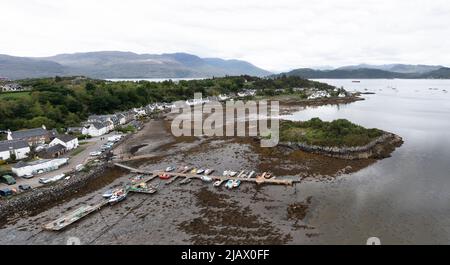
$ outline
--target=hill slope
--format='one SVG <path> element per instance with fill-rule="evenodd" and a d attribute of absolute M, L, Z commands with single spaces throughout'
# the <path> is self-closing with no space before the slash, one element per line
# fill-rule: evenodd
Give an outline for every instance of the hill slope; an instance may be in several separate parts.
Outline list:
<path fill-rule="evenodd" d="M 356 68 L 340 68 L 333 70 L 317 70 L 306 68 L 296 69 L 289 72 L 280 74 L 280 75 L 295 76 L 311 79 L 321 79 L 325 78 L 338 79 L 390 79 L 394 78 L 413 79 L 450 79 L 450 68 L 442 67 L 435 70 L 424 72 L 403 73 L 383 70 L 366 68 L 354 69 Z"/>
<path fill-rule="evenodd" d="M 130 52 L 106 51 L 103 52 L 97 52 L 66 54 L 62 54 L 50 57 L 40 58 L 27 58 L 8 56 L 0 56 L 0 76 L 12 79 L 17 79 L 35 77 L 46 77 L 58 75 L 64 76 L 75 75 L 83 75 L 95 78 L 175 78 L 206 77 L 232 75 L 243 75 L 264 76 L 272 74 L 247 62 L 238 60 L 225 60 L 217 58 L 201 58 L 197 56 L 185 53 L 161 54 L 162 55 L 150 54 L 138 54 Z"/>

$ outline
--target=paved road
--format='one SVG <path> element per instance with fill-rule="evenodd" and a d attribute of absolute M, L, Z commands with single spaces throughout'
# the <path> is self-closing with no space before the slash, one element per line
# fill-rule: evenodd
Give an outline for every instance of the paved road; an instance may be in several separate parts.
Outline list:
<path fill-rule="evenodd" d="M 101 146 L 107 142 L 107 138 L 111 136 L 117 134 L 114 132 L 109 133 L 109 134 L 99 137 L 89 139 L 85 141 L 80 141 L 80 148 L 86 148 L 82 152 L 71 158 L 70 155 L 73 151 L 66 154 L 62 157 L 69 157 L 69 161 L 68 164 L 62 167 L 57 170 L 38 175 L 30 179 L 26 179 L 18 177 L 15 178 L 17 183 L 14 185 L 8 185 L 0 182 L 0 189 L 5 188 L 15 188 L 17 191 L 19 185 L 29 185 L 34 188 L 38 187 L 43 185 L 39 183 L 39 178 L 46 178 L 55 176 L 61 174 L 65 174 L 72 171 L 76 166 L 80 164 L 84 164 L 91 159 L 95 159 L 88 154 L 92 152 L 100 150 Z"/>

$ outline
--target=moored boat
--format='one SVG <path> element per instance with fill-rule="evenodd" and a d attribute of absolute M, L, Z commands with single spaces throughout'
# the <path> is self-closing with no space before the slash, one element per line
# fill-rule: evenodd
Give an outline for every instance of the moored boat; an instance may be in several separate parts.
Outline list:
<path fill-rule="evenodd" d="M 172 166 L 168 166 L 170 167 L 167 167 L 165 171 L 167 172 L 171 172 L 175 170 L 176 168 Z"/>
<path fill-rule="evenodd" d="M 109 190 L 104 193 L 103 192 L 103 196 L 102 194 L 103 198 L 109 198 L 113 196 L 113 190 Z"/>
<path fill-rule="evenodd" d="M 204 182 L 208 182 L 208 183 L 213 181 L 213 179 L 212 178 L 205 175 L 203 176 L 201 176 L 201 180 Z"/>
<path fill-rule="evenodd" d="M 228 180 L 225 185 L 226 188 L 231 189 L 233 188 L 233 185 L 234 181 L 232 180 Z"/>
<path fill-rule="evenodd" d="M 113 205 L 126 199 L 127 193 L 123 190 L 125 189 L 118 189 L 114 191 L 113 192 L 112 196 L 108 199 L 109 204 Z"/>
<path fill-rule="evenodd" d="M 161 179 L 166 180 L 171 178 L 171 175 L 167 174 L 163 173 L 165 174 L 159 175 L 160 180 Z"/>
<path fill-rule="evenodd" d="M 219 180 L 215 182 L 214 183 L 214 187 L 220 187 L 221 185 L 224 181 L 225 180 Z"/>
<path fill-rule="evenodd" d="M 234 188 L 236 188 L 240 186 L 241 182 L 240 180 L 234 180 L 232 186 Z"/>
<path fill-rule="evenodd" d="M 189 170 L 192 168 L 188 166 L 184 166 L 186 167 L 183 167 L 180 173 L 184 173 L 182 174 L 189 172 Z"/>
<path fill-rule="evenodd" d="M 197 174 L 202 174 L 206 171 L 203 169 L 198 169 L 196 173 Z"/>

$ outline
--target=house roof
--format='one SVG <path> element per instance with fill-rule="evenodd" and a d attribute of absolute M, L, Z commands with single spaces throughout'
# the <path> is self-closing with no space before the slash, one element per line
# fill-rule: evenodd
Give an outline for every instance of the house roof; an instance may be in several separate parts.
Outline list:
<path fill-rule="evenodd" d="M 66 149 L 63 145 L 59 144 L 58 144 L 54 146 L 49 147 L 43 152 L 49 154 L 53 154 L 63 151 L 67 150 Z"/>
<path fill-rule="evenodd" d="M 77 138 L 77 137 L 72 135 L 66 134 L 60 134 L 55 136 L 55 139 L 58 139 L 65 143 L 69 142 Z"/>
<path fill-rule="evenodd" d="M 105 122 L 93 122 L 91 123 L 90 124 L 90 125 L 96 127 L 94 128 L 99 129 L 104 128 L 108 126 Z"/>
<path fill-rule="evenodd" d="M 51 160 L 47 159 L 44 159 L 42 160 L 37 160 L 29 162 L 27 162 L 21 161 L 12 166 L 12 168 L 21 168 L 34 165 L 42 164 L 47 162 Z"/>
<path fill-rule="evenodd" d="M 42 128 L 34 128 L 36 129 L 32 129 L 17 131 L 12 132 L 11 135 L 14 140 L 25 139 L 32 137 L 43 136 L 44 136 L 48 135 L 48 131 Z"/>
<path fill-rule="evenodd" d="M 29 147 L 27 142 L 22 140 L 10 140 L 6 141 L 0 141 L 0 152 L 4 151 L 20 149 Z"/>

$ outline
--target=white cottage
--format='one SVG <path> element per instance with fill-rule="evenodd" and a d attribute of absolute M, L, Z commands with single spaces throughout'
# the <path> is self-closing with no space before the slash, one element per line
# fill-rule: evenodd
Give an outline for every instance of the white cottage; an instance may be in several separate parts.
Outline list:
<path fill-rule="evenodd" d="M 7 160 L 11 158 L 14 154 L 16 160 L 20 160 L 26 158 L 27 158 L 28 154 L 31 151 L 29 146 L 27 142 L 23 140 L 8 140 L 6 141 L 0 141 L 0 160 Z"/>
<path fill-rule="evenodd" d="M 63 135 L 58 135 L 51 141 L 49 145 L 50 147 L 55 146 L 59 144 L 65 147 L 66 150 L 69 151 L 75 149 L 79 146 L 78 138 L 74 136 L 65 134 L 61 134 Z"/>
<path fill-rule="evenodd" d="M 110 130 L 110 124 L 109 124 L 105 122 L 92 122 L 82 129 L 82 134 L 87 135 L 89 135 L 93 137 L 96 137 L 107 134 Z"/>

